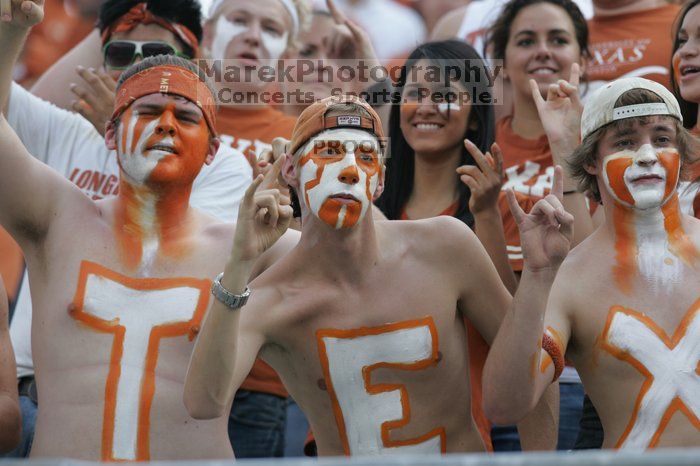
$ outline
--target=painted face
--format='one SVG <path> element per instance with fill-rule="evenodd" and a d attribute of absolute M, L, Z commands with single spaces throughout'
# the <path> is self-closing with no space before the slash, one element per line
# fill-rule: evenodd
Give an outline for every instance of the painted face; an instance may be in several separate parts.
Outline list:
<path fill-rule="evenodd" d="M 209 132 L 201 111 L 195 104 L 184 99 L 160 94 L 153 94 L 137 100 L 123 114 L 117 132 L 117 151 L 119 164 L 124 174 L 132 184 L 141 185 L 148 183 L 191 184 L 201 169 L 209 148 Z"/>
<path fill-rule="evenodd" d="M 625 150 L 606 156 L 603 160 L 603 172 L 606 188 L 616 201 L 629 208 L 643 210 L 661 207 L 676 191 L 680 168 L 680 155 L 676 149 L 668 148 L 655 148 L 650 144 L 645 144 L 635 151 Z"/>
<path fill-rule="evenodd" d="M 400 125 L 403 135 L 407 142 L 416 153 L 441 155 L 456 147 L 461 147 L 469 122 L 471 106 L 468 102 L 451 101 L 448 96 L 460 94 L 466 91 L 459 83 L 445 89 L 444 84 L 437 85 L 427 75 L 428 62 L 419 62 L 415 72 L 409 73 L 409 80 L 403 90 L 403 102 L 400 109 Z"/>
<path fill-rule="evenodd" d="M 700 7 L 697 6 L 690 9 L 687 13 L 680 28 L 677 36 L 678 42 L 678 49 L 674 52 L 673 59 L 674 73 L 682 98 L 691 102 L 700 102 Z"/>
<path fill-rule="evenodd" d="M 528 80 L 533 79 L 538 83 L 541 93 L 545 97 L 549 86 L 561 79 L 568 80 L 572 63 L 581 63 L 581 51 L 576 38 L 575 28 L 571 19 L 564 9 L 559 6 L 547 3 L 538 3 L 522 9 L 516 16 L 510 28 L 510 34 L 505 53 L 505 71 L 513 86 L 516 93 L 526 99 L 532 99 Z"/>
<path fill-rule="evenodd" d="M 211 58 L 238 60 L 242 66 L 253 66 L 270 65 L 282 56 L 288 45 L 290 32 L 293 26 L 290 14 L 279 0 L 260 0 L 255 2 L 242 2 L 238 5 L 231 2 L 223 7 L 218 18 L 214 24 L 213 39 L 210 48 Z"/>
<path fill-rule="evenodd" d="M 352 227 L 360 223 L 370 207 L 379 182 L 381 167 L 379 156 L 379 143 L 376 137 L 365 131 L 352 129 L 335 129 L 322 132 L 308 143 L 298 163 L 300 171 L 299 177 L 302 196 L 311 212 L 325 223 L 336 229 Z"/>

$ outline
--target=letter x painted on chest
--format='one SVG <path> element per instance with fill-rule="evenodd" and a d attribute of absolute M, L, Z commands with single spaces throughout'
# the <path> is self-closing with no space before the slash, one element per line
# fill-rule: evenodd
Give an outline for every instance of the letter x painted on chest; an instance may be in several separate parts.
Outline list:
<path fill-rule="evenodd" d="M 646 378 L 636 401 L 633 413 L 625 430 L 616 444 L 617 449 L 637 449 L 652 448 L 657 445 L 665 429 L 676 411 L 681 411 L 696 429 L 700 430 L 700 364 L 700 320 L 699 315 L 700 301 L 697 301 L 687 313 L 671 338 L 652 319 L 638 312 L 618 306 L 611 308 L 603 335 L 602 347 L 616 358 L 629 363 Z"/>
<path fill-rule="evenodd" d="M 179 337 L 191 334 L 192 328 L 199 325 L 207 308 L 210 281 L 190 278 L 154 279 L 136 279 L 124 276 L 94 263 L 83 261 L 81 267 L 72 315 L 77 320 L 99 333 L 110 333 L 114 335 L 106 385 L 102 437 L 102 461 L 146 461 L 150 459 L 150 411 L 155 391 L 155 376 L 161 339 Z"/>

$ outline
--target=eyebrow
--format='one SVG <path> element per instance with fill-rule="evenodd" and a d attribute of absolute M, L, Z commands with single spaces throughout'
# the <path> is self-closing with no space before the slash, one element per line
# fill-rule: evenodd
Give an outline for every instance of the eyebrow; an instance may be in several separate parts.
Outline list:
<path fill-rule="evenodd" d="M 572 34 L 568 31 L 564 29 L 552 29 L 546 31 L 548 35 L 557 34 L 561 34 L 570 35 Z M 514 38 L 520 35 L 536 35 L 536 32 L 532 30 L 528 29 L 527 30 L 523 30 L 518 32 L 514 35 Z"/>

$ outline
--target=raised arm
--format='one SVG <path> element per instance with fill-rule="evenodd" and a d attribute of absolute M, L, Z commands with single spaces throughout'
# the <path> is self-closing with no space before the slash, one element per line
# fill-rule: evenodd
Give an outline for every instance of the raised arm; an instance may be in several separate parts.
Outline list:
<path fill-rule="evenodd" d="M 18 398 L 17 383 L 17 376 L 15 364 L 15 360 L 8 329 L 9 320 L 8 311 L 8 302 L 2 277 L 0 277 L 0 453 L 11 451 L 20 442 L 21 426 L 21 416 Z"/>
<path fill-rule="evenodd" d="M 241 308 L 231 309 L 219 301 L 214 300 L 204 322 L 193 352 L 185 383 L 184 402 L 190 414 L 197 419 L 211 419 L 226 415 L 236 391 L 250 371 L 260 349 L 265 342 L 265 328 L 260 317 L 275 303 L 274 291 L 252 288 L 249 302 Z M 230 293 L 240 295 L 244 293 L 255 261 L 281 237 L 286 230 L 292 217 L 292 211 L 289 198 L 276 189 L 258 190 L 264 178 L 260 174 L 246 192 L 240 208 L 232 252 L 220 284 Z M 283 161 L 281 157 L 267 176 L 276 176 Z"/>
<path fill-rule="evenodd" d="M 576 246 L 594 231 L 594 225 L 587 204 L 585 194 L 578 192 L 576 183 L 568 174 L 568 160 L 580 143 L 580 134 L 581 116 L 583 109 L 579 93 L 579 81 L 580 69 L 578 64 L 574 63 L 571 68 L 570 81 L 559 80 L 557 84 L 550 85 L 546 101 L 542 97 L 535 81 L 530 81 L 533 98 L 536 104 L 541 121 L 546 132 L 555 165 L 561 165 L 564 169 L 564 182 L 562 203 L 565 210 L 574 216 L 574 233 L 572 246 Z"/>
<path fill-rule="evenodd" d="M 543 325 L 553 283 L 562 262 L 569 250 L 573 234 L 573 217 L 562 207 L 563 185 L 562 168 L 556 166 L 552 194 L 537 203 L 529 214 L 524 213 L 517 203 L 513 191 L 508 192 L 510 207 L 519 228 L 525 257 L 525 265 L 519 287 L 512 304 L 503 321 L 488 356 L 484 372 L 484 403 L 487 416 L 494 422 L 501 424 L 517 422 L 526 416 L 538 403 L 544 392 L 556 378 L 555 370 L 563 368 L 563 357 L 569 336 L 568 321 L 554 310 L 548 318 L 555 324 L 549 332 Z"/>
<path fill-rule="evenodd" d="M 0 224 L 6 228 L 20 244 L 27 241 L 39 242 L 48 230 L 51 221 L 55 218 L 58 204 L 63 198 L 69 183 L 47 167 L 31 157 L 4 117 L 0 115 Z M 4 107 L 7 101 L 12 81 L 12 66 L 31 26 L 38 23 L 43 18 L 43 0 L 21 1 L 12 0 L 11 20 L 0 22 L 0 49 L 4 51 L 0 56 L 0 106 Z"/>

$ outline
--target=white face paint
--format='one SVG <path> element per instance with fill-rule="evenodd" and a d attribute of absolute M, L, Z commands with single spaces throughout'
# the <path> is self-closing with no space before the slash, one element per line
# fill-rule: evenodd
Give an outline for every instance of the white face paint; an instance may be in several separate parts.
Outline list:
<path fill-rule="evenodd" d="M 143 405 L 149 406 L 154 394 L 143 388 L 148 385 L 155 385 L 155 377 L 159 348 L 154 343 L 162 336 L 156 332 L 181 325 L 198 325 L 208 302 L 206 280 L 199 288 L 185 283 L 193 279 L 164 279 L 153 285 L 154 279 L 142 281 L 149 284 L 139 285 L 140 280 L 123 277 L 92 263 L 83 262 L 76 302 L 80 304 L 74 317 L 99 332 L 109 331 L 116 334 L 105 391 L 108 395 L 105 401 L 105 416 L 103 420 L 103 459 L 122 461 L 149 460 L 149 452 L 140 451 L 139 444 L 148 446 L 150 413 L 140 411 Z M 177 333 L 181 336 L 187 335 L 187 330 Z"/>
<path fill-rule="evenodd" d="M 212 58 L 217 59 L 225 59 L 236 58 L 227 56 L 227 50 L 229 45 L 236 37 L 249 31 L 249 26 L 244 24 L 237 24 L 222 15 L 217 20 L 215 30 L 215 34 L 211 49 Z M 282 35 L 276 35 L 262 29 L 260 35 L 262 44 L 271 65 L 273 61 L 279 59 L 287 48 L 288 43 L 289 33 L 285 31 Z"/>
<path fill-rule="evenodd" d="M 697 371 L 700 354 L 700 319 L 696 308 L 691 309 L 681 325 L 686 328 L 679 328 L 674 334 L 681 338 L 669 338 L 657 324 L 641 313 L 615 308 L 610 312 L 614 314 L 603 336 L 605 344 L 604 348 L 619 359 L 642 367 L 651 375 L 651 384 L 647 390 L 642 389 L 626 429 L 618 441 L 616 448 L 639 450 L 653 447 L 654 438 L 662 433 L 664 418 L 669 414 L 675 399 L 679 399 L 696 419 L 700 416 L 700 375 Z M 676 416 L 682 415 L 677 411 Z"/>
<path fill-rule="evenodd" d="M 365 131 L 353 129 L 331 129 L 320 133 L 307 144 L 299 161 L 299 176 L 302 198 L 311 212 L 323 221 L 336 229 L 355 226 L 361 222 L 371 205 L 373 196 L 376 191 L 379 181 L 381 163 L 378 158 L 379 143 L 376 137 Z M 340 144 L 328 154 L 323 153 L 315 154 L 315 148 L 322 146 L 325 142 L 336 142 Z M 369 156 L 366 151 L 371 148 L 374 152 L 375 156 Z"/>
<path fill-rule="evenodd" d="M 626 206 L 641 210 L 646 210 L 662 206 L 675 192 L 675 187 L 671 187 L 670 192 L 667 188 L 667 182 L 677 183 L 680 164 L 676 164 L 672 168 L 675 173 L 669 173 L 660 158 L 661 154 L 676 151 L 663 148 L 655 149 L 649 144 L 645 144 L 636 151 L 625 150 L 605 157 L 603 161 L 603 172 L 605 184 L 608 191 L 618 202 Z M 622 181 L 617 171 L 608 169 L 611 163 L 622 163 L 631 162 L 624 172 Z M 633 199 L 627 197 L 622 183 Z"/>
<path fill-rule="evenodd" d="M 125 116 L 119 125 L 117 133 L 118 157 L 122 170 L 129 182 L 135 185 L 143 185 L 148 179 L 160 160 L 173 153 L 167 151 L 153 150 L 146 151 L 146 145 L 155 133 L 156 128 L 159 124 L 160 118 L 147 124 L 134 144 L 135 130 L 140 116 L 134 110 L 130 116 Z M 174 141 L 169 137 L 165 137 L 159 144 L 174 146 Z M 123 138 L 126 130 L 126 139 Z"/>
<path fill-rule="evenodd" d="M 372 366 L 379 364 L 395 364 L 405 370 L 419 370 L 437 362 L 437 336 L 433 340 L 434 324 L 430 318 L 427 323 L 416 322 L 414 326 L 399 324 L 388 325 L 384 328 L 349 331 L 320 330 L 317 334 L 322 363 L 327 386 L 335 407 L 336 419 L 344 448 L 349 455 L 422 454 L 438 454 L 444 451 L 445 428 L 433 429 L 437 434 L 423 441 L 403 441 L 401 446 L 385 445 L 382 436 L 382 427 L 387 421 L 410 420 L 410 406 L 400 390 L 384 390 L 373 394 L 369 393 Z"/>

